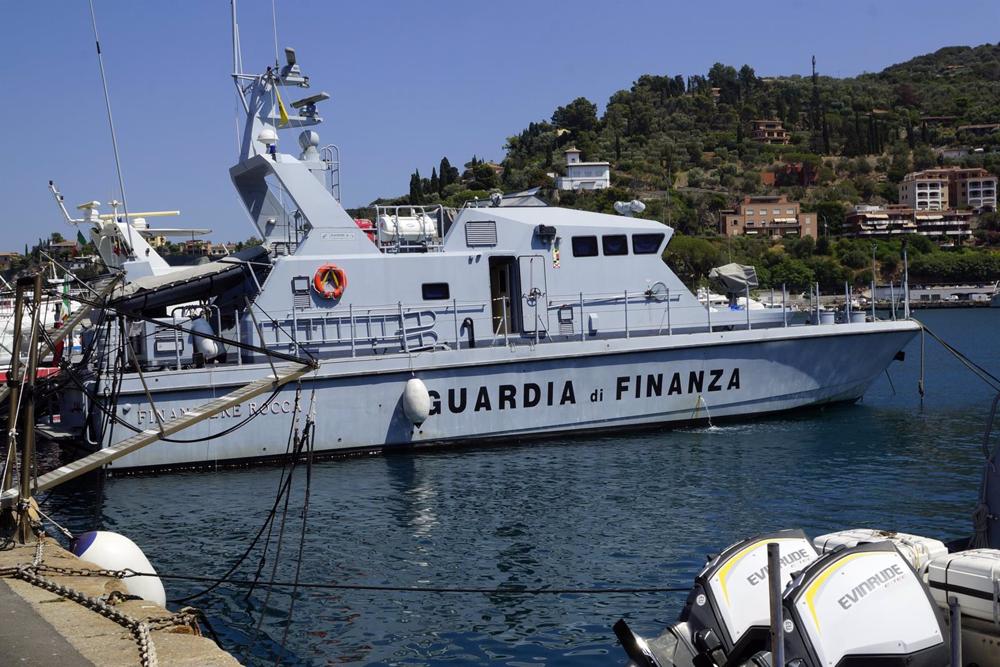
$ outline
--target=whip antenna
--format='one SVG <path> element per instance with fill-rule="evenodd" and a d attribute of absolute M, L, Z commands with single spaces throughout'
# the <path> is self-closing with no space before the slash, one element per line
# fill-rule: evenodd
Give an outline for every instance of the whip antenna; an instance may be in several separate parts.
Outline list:
<path fill-rule="evenodd" d="M 129 259 L 135 259 L 131 222 L 129 221 L 126 194 L 117 141 L 113 120 L 108 85 L 106 77 L 99 37 L 93 0 L 89 0 L 94 35 L 104 94 L 116 168 L 128 236 L 129 252 Z"/>

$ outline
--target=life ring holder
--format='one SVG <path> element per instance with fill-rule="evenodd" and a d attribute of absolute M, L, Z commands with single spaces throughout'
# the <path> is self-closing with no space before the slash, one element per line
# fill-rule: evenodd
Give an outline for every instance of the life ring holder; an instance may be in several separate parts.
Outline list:
<path fill-rule="evenodd" d="M 321 265 L 314 275 L 313 282 L 313 288 L 322 298 L 332 300 L 340 299 L 344 292 L 347 286 L 347 276 L 345 271 L 341 268 L 331 263 Z"/>

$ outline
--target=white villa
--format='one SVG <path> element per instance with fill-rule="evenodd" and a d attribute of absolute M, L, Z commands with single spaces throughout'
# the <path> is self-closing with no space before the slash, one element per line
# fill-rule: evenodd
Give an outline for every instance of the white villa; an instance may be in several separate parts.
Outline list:
<path fill-rule="evenodd" d="M 581 151 L 575 148 L 570 148 L 565 151 L 566 159 L 566 176 L 557 178 L 557 187 L 562 190 L 585 190 L 604 189 L 610 187 L 610 162 L 584 162 L 580 160 Z"/>

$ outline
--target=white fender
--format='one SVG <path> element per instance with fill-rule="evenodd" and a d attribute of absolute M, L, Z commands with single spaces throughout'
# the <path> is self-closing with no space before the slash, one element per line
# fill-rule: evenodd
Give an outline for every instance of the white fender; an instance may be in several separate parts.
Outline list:
<path fill-rule="evenodd" d="M 72 551 L 78 557 L 103 569 L 116 570 L 128 569 L 155 574 L 155 570 L 138 546 L 131 540 L 123 535 L 106 531 L 91 531 L 77 536 L 72 545 Z M 135 576 L 122 579 L 125 589 L 131 594 L 165 607 L 166 603 L 165 589 L 157 576 Z"/>
<path fill-rule="evenodd" d="M 419 378 L 412 378 L 408 380 L 404 389 L 402 401 L 404 413 L 413 424 L 418 427 L 428 418 L 431 407 L 431 401 L 429 393 L 425 384 Z"/>
<path fill-rule="evenodd" d="M 191 321 L 191 327 L 194 347 L 197 351 L 202 353 L 206 361 L 213 359 L 221 354 L 220 344 L 216 341 L 196 334 L 216 335 L 209 322 L 203 318 L 199 317 Z"/>

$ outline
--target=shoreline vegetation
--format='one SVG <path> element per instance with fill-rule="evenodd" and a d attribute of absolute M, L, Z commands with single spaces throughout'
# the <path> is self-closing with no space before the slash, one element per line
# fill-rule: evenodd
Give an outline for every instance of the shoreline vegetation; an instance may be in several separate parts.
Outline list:
<path fill-rule="evenodd" d="M 698 283 L 712 266 L 731 261 L 756 265 L 763 288 L 783 282 L 796 288 L 818 281 L 823 289 L 842 287 L 845 280 L 860 286 L 871 283 L 872 241 L 838 238 L 851 207 L 860 204 L 884 205 L 898 203 L 898 186 L 905 173 L 940 166 L 980 167 L 1000 176 L 1000 43 L 974 47 L 948 47 L 872 73 L 846 78 L 823 76 L 759 76 L 749 64 L 738 68 L 717 63 L 704 75 L 644 75 L 609 98 L 601 114 L 594 102 L 580 96 L 507 140 L 504 159 L 497 164 L 474 157 L 460 171 L 444 157 L 427 179 L 415 170 L 406 195 L 371 203 L 461 205 L 467 200 L 488 198 L 491 190 L 513 192 L 538 187 L 551 204 L 612 214 L 614 202 L 639 198 L 648 206 L 641 216 L 668 224 L 677 231 L 663 258 L 691 287 Z M 942 249 L 923 236 L 908 237 L 911 282 L 993 282 L 1000 279 L 1000 215 L 986 210 L 973 221 L 974 238 L 963 246 Z M 745 195 L 785 194 L 819 219 L 820 239 L 722 239 L 717 232 L 721 212 Z M 570 145 L 582 151 L 582 159 L 611 162 L 611 187 L 603 191 L 557 191 L 553 177 L 565 174 L 563 153 Z M 899 280 L 902 267 L 900 239 L 879 239 L 875 248 L 877 281 Z M 759 143 L 751 135 L 751 120 L 776 118 L 789 133 L 788 145 Z M 371 208 L 354 211 L 361 218 L 371 214 Z"/>

